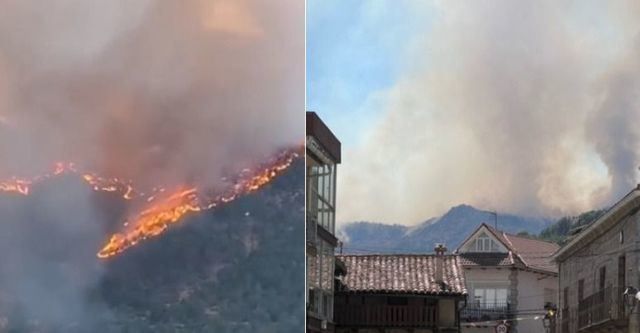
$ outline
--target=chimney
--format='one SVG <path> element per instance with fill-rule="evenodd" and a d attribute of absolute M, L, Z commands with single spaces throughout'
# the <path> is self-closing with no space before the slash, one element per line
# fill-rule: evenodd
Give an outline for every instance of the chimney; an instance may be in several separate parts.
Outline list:
<path fill-rule="evenodd" d="M 447 249 L 445 245 L 441 243 L 438 243 L 434 249 L 436 255 L 435 258 L 435 278 L 436 282 L 440 284 L 444 283 L 444 254 L 446 253 Z"/>

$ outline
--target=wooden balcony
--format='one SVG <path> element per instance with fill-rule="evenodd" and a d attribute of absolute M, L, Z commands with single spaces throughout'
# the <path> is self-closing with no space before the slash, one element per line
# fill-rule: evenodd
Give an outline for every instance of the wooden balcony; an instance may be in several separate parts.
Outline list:
<path fill-rule="evenodd" d="M 336 305 L 334 313 L 336 325 L 346 327 L 434 327 L 436 322 L 436 306 L 379 305 Z"/>
<path fill-rule="evenodd" d="M 625 325 L 627 316 L 625 312 L 623 292 L 624 294 L 624 288 L 618 287 L 608 287 L 585 298 L 578 303 L 578 329 L 583 330 L 591 327 L 609 323 L 617 325 Z"/>

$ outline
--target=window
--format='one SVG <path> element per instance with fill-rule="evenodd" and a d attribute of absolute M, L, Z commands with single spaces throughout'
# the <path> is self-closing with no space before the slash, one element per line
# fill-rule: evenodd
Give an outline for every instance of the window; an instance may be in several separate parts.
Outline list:
<path fill-rule="evenodd" d="M 328 319 L 331 320 L 332 307 L 331 296 L 327 294 L 323 294 L 323 309 L 322 313 L 323 317 Z"/>
<path fill-rule="evenodd" d="M 316 291 L 317 290 L 311 289 L 309 291 L 308 302 L 309 300 L 309 308 L 308 310 L 314 313 L 317 313 L 318 311 L 318 295 Z"/>
<path fill-rule="evenodd" d="M 604 266 L 600 268 L 599 273 L 599 290 L 603 290 L 605 289 L 606 271 L 606 266 Z"/>
<path fill-rule="evenodd" d="M 314 220 L 317 223 L 332 234 L 335 232 L 335 195 L 336 169 L 335 165 L 320 164 L 312 159 L 308 159 L 310 165 L 307 169 L 307 218 Z"/>
<path fill-rule="evenodd" d="M 476 240 L 476 251 L 481 252 L 486 252 L 497 251 L 497 246 L 493 240 L 487 235 L 483 233 L 479 235 L 479 236 Z"/>
<path fill-rule="evenodd" d="M 470 249 L 474 250 L 478 252 L 499 252 L 498 244 L 490 237 L 486 233 L 482 232 L 470 245 Z"/>
<path fill-rule="evenodd" d="M 624 232 L 622 229 L 619 233 L 619 240 L 620 244 L 623 244 L 624 242 Z"/>
<path fill-rule="evenodd" d="M 626 285 L 626 257 L 621 255 L 618 259 L 618 286 L 621 287 L 625 287 Z"/>
<path fill-rule="evenodd" d="M 565 287 L 563 290 L 563 298 L 562 300 L 563 304 L 563 308 L 568 308 L 569 306 L 569 287 Z"/>
<path fill-rule="evenodd" d="M 584 279 L 580 279 L 578 282 L 578 301 L 582 301 L 584 297 Z"/>
<path fill-rule="evenodd" d="M 506 307 L 507 303 L 507 288 L 474 288 L 474 300 L 477 305 L 482 308 L 491 308 L 489 309 Z"/>

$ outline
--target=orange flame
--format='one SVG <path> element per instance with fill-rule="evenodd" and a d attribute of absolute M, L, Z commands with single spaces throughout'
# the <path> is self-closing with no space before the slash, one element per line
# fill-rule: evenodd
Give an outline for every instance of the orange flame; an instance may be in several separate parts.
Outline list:
<path fill-rule="evenodd" d="M 288 168 L 299 155 L 298 150 L 287 150 L 279 155 L 269 163 L 265 164 L 254 170 L 247 170 L 243 171 L 233 185 L 221 194 L 213 197 L 206 201 L 202 201 L 196 188 L 182 189 L 152 205 L 140 213 L 136 215 L 131 224 L 125 222 L 125 225 L 130 226 L 129 230 L 112 235 L 107 243 L 96 255 L 100 258 L 107 258 L 120 253 L 146 239 L 160 235 L 172 224 L 179 222 L 183 216 L 189 213 L 214 208 L 222 204 L 230 202 L 241 196 L 254 192 L 266 185 Z"/>
<path fill-rule="evenodd" d="M 18 178 L 14 177 L 7 181 L 0 181 L 0 192 L 11 192 L 24 195 L 28 195 L 32 186 L 43 181 L 66 173 L 71 174 L 78 174 L 79 172 L 74 163 L 66 162 L 58 162 L 54 164 L 51 172 L 31 178 Z M 90 185 L 94 190 L 99 191 L 116 192 L 121 193 L 123 198 L 128 199 L 132 199 L 135 194 L 131 182 L 118 179 L 119 178 L 106 178 L 100 177 L 92 173 L 85 173 L 81 175 L 83 180 Z"/>
<path fill-rule="evenodd" d="M 28 179 L 26 178 L 18 178 L 14 177 L 7 181 L 0 181 L 0 192 L 12 192 L 24 195 L 28 195 L 30 192 L 30 187 L 34 184 L 66 172 L 77 172 L 73 163 L 68 163 L 58 162 L 54 164 L 53 170 L 49 173 Z"/>
<path fill-rule="evenodd" d="M 182 188 L 169 195 L 165 194 L 165 188 L 155 187 L 147 194 L 135 190 L 131 182 L 117 178 L 106 178 L 90 172 L 80 173 L 74 164 L 61 162 L 55 163 L 50 173 L 31 178 L 18 178 L 14 177 L 7 181 L 0 181 L 0 192 L 8 192 L 29 195 L 32 186 L 47 179 L 66 173 L 80 175 L 82 179 L 96 191 L 114 192 L 119 194 L 125 199 L 144 198 L 148 206 L 134 217 L 131 222 L 127 221 L 123 225 L 128 229 L 120 233 L 113 234 L 96 256 L 100 258 L 107 258 L 118 254 L 148 238 L 158 236 L 172 224 L 177 223 L 188 213 L 211 209 L 234 200 L 242 196 L 256 191 L 265 186 L 287 169 L 300 154 L 301 148 L 283 150 L 271 160 L 254 169 L 245 169 L 238 176 L 231 180 L 231 185 L 220 194 L 212 195 L 198 191 L 197 187 Z"/>
<path fill-rule="evenodd" d="M 24 195 L 28 195 L 29 193 L 30 186 L 32 183 L 31 181 L 23 179 L 17 179 L 13 178 L 13 179 L 6 181 L 0 183 L 0 191 L 5 192 L 13 192 Z"/>

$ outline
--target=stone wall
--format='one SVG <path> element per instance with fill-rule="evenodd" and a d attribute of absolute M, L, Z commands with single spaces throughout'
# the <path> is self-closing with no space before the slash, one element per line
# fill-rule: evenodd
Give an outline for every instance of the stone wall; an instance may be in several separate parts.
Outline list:
<path fill-rule="evenodd" d="M 560 296 L 559 310 L 568 306 L 571 312 L 571 323 L 569 331 L 559 333 L 572 333 L 577 332 L 578 298 L 579 281 L 584 280 L 583 298 L 586 298 L 599 290 L 599 279 L 600 269 L 604 267 L 606 272 L 605 281 L 605 287 L 622 287 L 629 285 L 640 287 L 638 271 L 638 242 L 640 238 L 638 232 L 639 215 L 637 212 L 633 215 L 625 217 L 604 233 L 586 246 L 577 251 L 564 261 L 559 264 L 560 275 L 558 292 Z M 618 267 L 619 259 L 624 255 L 626 272 L 624 285 L 620 286 L 618 280 L 619 271 Z M 568 288 L 568 300 L 564 299 L 565 288 Z M 632 332 L 625 328 L 622 332 Z M 637 312 L 633 320 L 637 321 Z M 597 332 L 594 330 L 589 330 L 585 332 Z M 631 327 L 637 332 L 637 328 L 633 328 L 634 322 Z"/>

